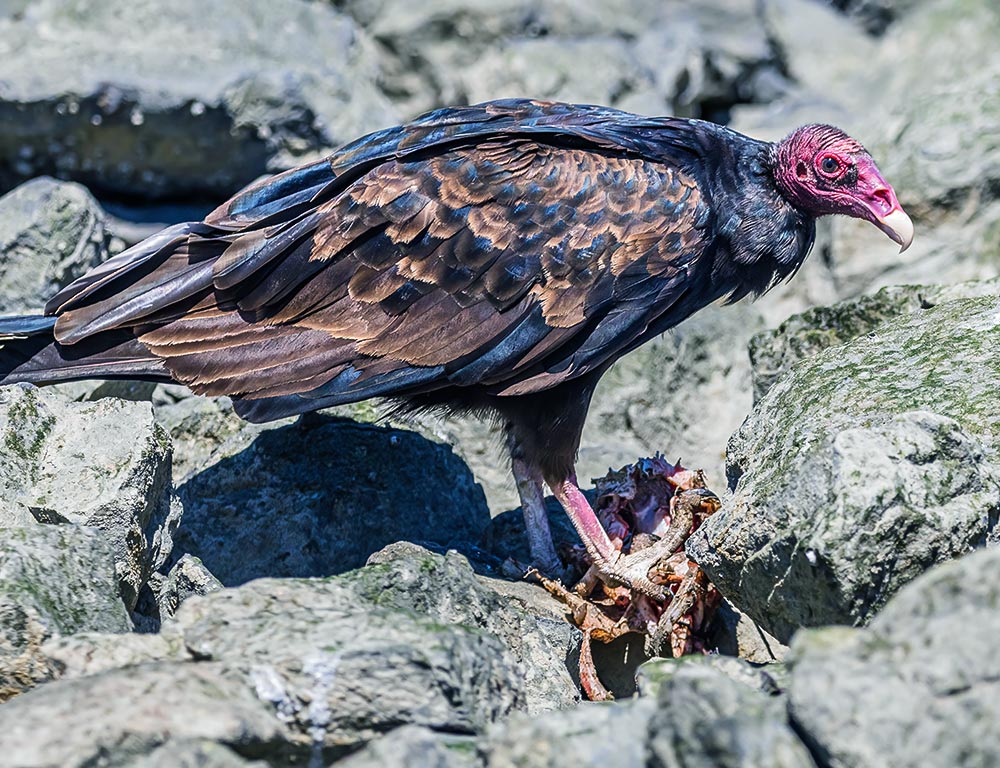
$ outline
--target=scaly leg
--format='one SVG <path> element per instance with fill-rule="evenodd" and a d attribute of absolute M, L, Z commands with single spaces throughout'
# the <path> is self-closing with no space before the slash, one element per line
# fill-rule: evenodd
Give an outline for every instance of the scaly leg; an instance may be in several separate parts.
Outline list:
<path fill-rule="evenodd" d="M 664 588 L 653 583 L 647 575 L 652 562 L 646 557 L 633 559 L 616 548 L 601 525 L 589 503 L 577 486 L 575 477 L 571 477 L 554 485 L 552 489 L 557 499 L 564 508 L 602 579 L 613 584 L 620 584 L 641 592 L 656 600 L 664 601 L 666 594 Z"/>
<path fill-rule="evenodd" d="M 510 440 L 511 466 L 521 504 L 533 565 L 541 572 L 551 577 L 559 577 L 563 570 L 563 566 L 554 548 L 544 497 L 542 482 L 540 472 L 531 470 L 520 455 L 514 442 Z"/>

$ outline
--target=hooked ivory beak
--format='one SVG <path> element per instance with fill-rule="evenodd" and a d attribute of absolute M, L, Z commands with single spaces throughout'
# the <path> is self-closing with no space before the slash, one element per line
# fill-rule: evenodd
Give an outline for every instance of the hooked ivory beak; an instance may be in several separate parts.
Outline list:
<path fill-rule="evenodd" d="M 897 207 L 885 216 L 877 217 L 876 226 L 893 240 L 900 245 L 900 253 L 906 250 L 912 242 L 914 234 L 913 222 L 901 208 Z"/>

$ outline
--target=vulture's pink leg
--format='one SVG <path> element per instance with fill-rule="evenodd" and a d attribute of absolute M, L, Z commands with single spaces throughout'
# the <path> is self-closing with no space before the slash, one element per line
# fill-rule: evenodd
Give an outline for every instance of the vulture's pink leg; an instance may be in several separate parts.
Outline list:
<path fill-rule="evenodd" d="M 665 596 L 664 588 L 655 584 L 648 578 L 648 570 L 652 564 L 647 558 L 625 556 L 612 543 L 586 498 L 576 485 L 575 476 L 554 485 L 553 493 L 563 507 L 587 550 L 588 554 L 602 579 L 613 584 L 621 584 L 637 590 L 655 599 L 662 600 Z"/>

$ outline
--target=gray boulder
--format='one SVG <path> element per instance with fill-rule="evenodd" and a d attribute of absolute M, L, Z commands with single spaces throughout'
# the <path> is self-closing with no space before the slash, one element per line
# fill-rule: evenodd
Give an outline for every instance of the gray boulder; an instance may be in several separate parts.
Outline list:
<path fill-rule="evenodd" d="M 809 751 L 789 725 L 783 700 L 754 689 L 749 685 L 705 664 L 687 663 L 666 680 L 657 696 L 658 707 L 650 722 L 649 751 L 654 765 L 700 768 L 807 768 L 815 765 Z"/>
<path fill-rule="evenodd" d="M 757 334 L 751 339 L 748 347 L 752 372 L 754 402 L 758 400 L 798 362 L 832 346 L 837 346 L 874 331 L 888 320 L 920 311 L 954 299 L 984 297 L 1000 295 L 1000 279 L 945 285 L 913 286 L 895 286 L 884 288 L 873 294 L 852 299 L 830 306 L 815 307 L 787 319 L 776 328 Z"/>
<path fill-rule="evenodd" d="M 498 639 L 485 632 L 400 609 L 388 601 L 380 606 L 364 593 L 364 572 L 328 580 L 263 579 L 241 587 L 187 600 L 174 619 L 190 654 L 196 659 L 222 662 L 227 668 L 243 670 L 245 684 L 290 726 L 290 740 L 305 748 L 316 742 L 333 756 L 347 752 L 396 727 L 411 723 L 456 733 L 475 733 L 513 709 L 525 707 L 524 681 L 518 665 Z"/>
<path fill-rule="evenodd" d="M 98 764 L 128 765 L 145 758 L 151 760 L 165 744 L 169 750 L 179 741 L 182 750 L 189 741 L 212 741 L 249 757 L 279 758 L 286 748 L 283 724 L 272 707 L 256 696 L 240 674 L 217 663 L 182 664 L 156 663 L 137 668 L 115 670 L 88 677 L 55 682 L 27 693 L 0 707 L 0 748 L 6 761 L 21 768 L 81 768 Z"/>
<path fill-rule="evenodd" d="M 51 678 L 60 680 L 92 676 L 111 670 L 136 667 L 150 662 L 169 661 L 186 661 L 190 658 L 179 633 L 167 631 L 157 634 L 134 632 L 122 634 L 110 634 L 94 631 L 88 631 L 69 635 L 56 635 L 43 643 L 40 650 L 51 673 Z"/>
<path fill-rule="evenodd" d="M 57 637 L 88 631 L 110 633 L 128 632 L 131 628 L 129 617 L 118 593 L 111 547 L 98 531 L 74 526 L 36 526 L 28 528 L 0 528 L 0 703 L 56 674 L 42 645 Z"/>
<path fill-rule="evenodd" d="M 934 564 L 984 545 L 1000 510 L 1000 471 L 996 462 L 998 416 L 994 404 L 994 349 L 1000 341 L 997 298 L 956 300 L 885 324 L 875 333 L 810 357 L 772 387 L 730 442 L 728 460 L 733 496 L 688 540 L 688 554 L 703 566 L 721 591 L 781 641 L 799 627 L 831 623 L 864 624 L 903 585 Z"/>
<path fill-rule="evenodd" d="M 707 646 L 724 655 L 755 663 L 768 664 L 782 661 L 787 653 L 788 647 L 763 629 L 749 616 L 740 610 L 727 599 L 723 599 L 714 619 L 712 633 L 709 638 Z"/>
<path fill-rule="evenodd" d="M 654 699 L 633 699 L 609 704 L 585 703 L 578 707 L 531 718 L 521 715 L 512 717 L 492 730 L 479 749 L 485 756 L 485 765 L 491 768 L 560 768 L 564 766 L 578 766 L 582 768 L 602 768 L 613 765 L 619 768 L 642 768 L 646 765 L 650 721 L 657 709 Z"/>
<path fill-rule="evenodd" d="M 89 765 L 99 753 L 114 766 L 142 759 L 158 765 L 207 741 L 231 749 L 242 758 L 264 758 L 271 764 L 311 760 L 324 765 L 403 725 L 413 724 L 454 734 L 480 734 L 489 724 L 527 705 L 525 665 L 513 656 L 514 641 L 497 637 L 504 622 L 524 624 L 523 633 L 530 633 L 527 612 L 505 602 L 479 583 L 466 563 L 423 553 L 423 560 L 393 561 L 327 580 L 266 579 L 188 599 L 159 635 L 131 635 L 119 640 L 106 634 L 89 633 L 45 642 L 38 654 L 56 680 L 37 691 L 17 697 L 18 707 L 0 710 L 0 748 L 17 765 Z M 45 720 L 60 722 L 60 728 L 38 739 Z M 565 649 L 559 664 L 565 670 Z"/>
<path fill-rule="evenodd" d="M 509 96 L 522 96 L 602 103 L 651 114 L 671 113 L 723 116 L 732 103 L 769 99 L 782 82 L 777 53 L 771 45 L 754 3 L 743 0 L 718 0 L 696 4 L 642 0 L 614 0 L 602 3 L 542 2 L 535 0 L 451 0 L 435 3 L 409 3 L 404 0 L 348 1 L 341 5 L 387 49 L 387 87 L 410 112 L 430 107 Z"/>
<path fill-rule="evenodd" d="M 771 674 L 771 670 L 781 668 L 781 665 L 752 664 L 744 659 L 718 654 L 692 655 L 678 659 L 668 658 L 653 658 L 640 665 L 636 673 L 637 692 L 640 697 L 658 697 L 677 674 L 683 671 L 687 674 L 691 665 L 708 670 L 713 675 L 717 672 L 742 685 L 770 696 L 779 694 L 782 689 L 777 679 Z"/>
<path fill-rule="evenodd" d="M 103 211 L 87 190 L 79 185 L 59 182 L 49 178 L 37 178 L 22 185 L 0 198 L 0 314 L 39 312 L 45 301 L 59 289 L 108 257 L 113 245 L 118 248 L 106 228 Z"/>
<path fill-rule="evenodd" d="M 512 582 L 475 574 L 467 559 L 456 552 L 449 552 L 443 557 L 413 544 L 401 543 L 390 546 L 372 556 L 367 567 L 340 577 L 365 600 L 403 611 L 414 611 L 442 624 L 459 624 L 481 630 L 499 639 L 506 647 L 518 666 L 518 677 L 524 680 L 525 709 L 530 713 L 569 707 L 579 701 L 579 684 L 569 671 L 580 649 L 581 634 L 565 617 L 565 607 L 538 586 L 521 581 Z"/>
<path fill-rule="evenodd" d="M 864 630 L 835 627 L 798 633 L 792 644 L 789 710 L 797 730 L 809 741 L 821 764 L 846 768 L 988 766 L 1000 763 L 1000 744 L 995 727 L 1000 711 L 1000 660 L 995 651 L 995 640 L 1000 629 L 1000 550 L 988 549 L 939 566 L 901 590 Z"/>
<path fill-rule="evenodd" d="M 283 169 L 303 157 L 396 121 L 396 114 L 376 85 L 380 65 L 371 42 L 352 20 L 337 13 L 331 5 L 300 0 L 255 1 L 236 9 L 229 5 L 185 0 L 164 5 L 150 0 L 103 2 L 44 0 L 29 5 L 21 15 L 0 20 L 0 53 L 7 64 L 0 86 L 0 119 L 5 127 L 0 143 L 0 188 L 43 173 L 73 179 L 105 192 L 141 198 L 227 195 L 261 174 Z"/>
<path fill-rule="evenodd" d="M 193 723 L 156 740 L 146 733 L 146 700 L 137 703 L 137 725 L 115 722 L 118 704 L 92 708 L 93 727 L 81 734 L 59 733 L 52 749 L 67 756 L 67 765 L 85 764 L 88 755 L 119 737 L 124 746 L 108 748 L 111 762 L 173 754 L 176 745 L 205 739 L 234 748 L 242 757 L 263 757 L 269 748 L 295 756 L 341 757 L 407 724 L 467 737 L 447 737 L 442 760 L 469 748 L 472 737 L 517 709 L 535 714 L 578 702 L 578 686 L 568 671 L 579 648 L 580 634 L 563 619 L 562 609 L 536 585 L 506 583 L 476 575 L 465 559 L 454 552 L 442 557 L 414 545 L 400 544 L 377 554 L 372 565 L 327 580 L 268 579 L 187 599 L 159 634 L 118 636 L 93 631 L 38 639 L 33 657 L 46 673 L 52 695 L 35 706 L 57 713 L 78 699 L 118 685 L 121 698 L 153 696 L 172 674 L 179 682 L 178 702 L 191 695 L 196 712 L 204 689 L 214 686 L 227 697 L 236 685 L 235 710 L 223 708 L 217 720 L 200 729 Z M 250 695 L 282 725 L 277 744 L 269 741 L 268 730 L 255 720 L 247 728 L 244 742 L 236 742 L 220 724 L 238 716 Z M 401 730 L 369 754 L 437 754 L 437 746 Z M 0 744 L 33 756 L 26 731 L 0 735 Z M 192 680 L 190 666 L 207 671 Z M 123 739 L 124 728 L 136 738 Z"/>
<path fill-rule="evenodd" d="M 173 616 L 181 604 L 190 597 L 197 595 L 205 595 L 223 588 L 222 584 L 204 565 L 198 558 L 188 554 L 181 556 L 169 571 L 162 583 L 156 591 L 156 599 L 160 618 L 164 619 Z"/>
<path fill-rule="evenodd" d="M 249 760 L 244 758 L 230 747 L 203 739 L 180 740 L 174 739 L 148 754 L 128 762 L 129 768 L 270 768 L 268 763 L 262 760 Z"/>
<path fill-rule="evenodd" d="M 443 734 L 420 726 L 403 726 L 368 744 L 361 750 L 336 763 L 336 768 L 410 768 L 416 766 L 423 768 L 471 768 L 483 765 L 477 754 L 476 740 L 472 737 Z"/>
<path fill-rule="evenodd" d="M 687 768 L 771 767 L 806 768 L 814 765 L 808 751 L 788 725 L 783 701 L 735 679 L 697 658 L 679 663 L 667 662 L 675 668 L 651 694 L 631 700 L 598 705 L 591 704 L 530 719 L 517 715 L 493 729 L 479 746 L 489 768 L 557 768 L 561 766 L 620 766 L 626 768 L 652 766 L 683 766 Z"/>
<path fill-rule="evenodd" d="M 318 576 L 344 572 L 362 565 L 370 554 L 399 539 L 434 542 L 447 547 L 477 541 L 489 518 L 482 492 L 463 463 L 447 448 L 406 430 L 391 429 L 315 415 L 288 426 L 249 433 L 253 440 L 247 445 L 241 432 L 215 453 L 211 463 L 180 486 L 179 493 L 185 505 L 185 523 L 178 535 L 179 553 L 195 554 L 222 583 L 232 586 L 260 576 Z"/>
<path fill-rule="evenodd" d="M 0 522 L 10 525 L 37 523 L 89 525 L 101 529 L 114 547 L 117 573 L 126 605 L 131 609 L 150 574 L 164 564 L 172 549 L 172 538 L 183 509 L 171 491 L 170 438 L 155 422 L 149 404 L 110 399 L 84 403 L 68 402 L 56 393 L 24 385 L 0 388 L 0 435 L 5 449 L 0 457 Z"/>

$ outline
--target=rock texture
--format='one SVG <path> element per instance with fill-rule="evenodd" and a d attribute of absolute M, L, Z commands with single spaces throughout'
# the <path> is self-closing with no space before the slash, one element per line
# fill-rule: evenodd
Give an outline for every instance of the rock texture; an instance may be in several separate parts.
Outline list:
<path fill-rule="evenodd" d="M 261 174 L 285 167 L 304 155 L 351 140 L 361 133 L 394 123 L 397 114 L 375 84 L 380 67 L 371 42 L 352 20 L 337 13 L 331 5 L 300 0 L 256 1 L 236 7 L 223 3 L 130 1 L 46 0 L 28 5 L 23 14 L 0 20 L 0 56 L 7 63 L 0 87 L 0 119 L 6 128 L 0 140 L 0 188 L 43 173 L 83 182 L 103 192 L 142 198 L 227 195 Z"/>
<path fill-rule="evenodd" d="M 176 617 L 189 652 L 197 659 L 222 662 L 227 668 L 244 670 L 244 685 L 290 725 L 292 739 L 306 749 L 314 742 L 335 754 L 342 754 L 395 727 L 410 722 L 441 730 L 472 733 L 524 703 L 524 688 L 511 657 L 497 638 L 458 624 L 443 624 L 430 618 L 359 600 L 358 591 L 343 581 L 320 582 L 270 579 L 188 601 Z"/>
<path fill-rule="evenodd" d="M 449 733 L 473 735 L 515 710 L 538 712 L 573 703 L 577 689 L 567 670 L 578 634 L 558 617 L 510 591 L 500 595 L 458 555 L 439 556 L 411 545 L 382 553 L 375 564 L 329 580 L 266 579 L 188 599 L 159 635 L 132 635 L 122 639 L 93 632 L 38 641 L 35 655 L 50 677 L 60 678 L 38 691 L 23 694 L 0 710 L 0 748 L 19 765 L 86 765 L 99 754 L 117 765 L 133 759 L 152 759 L 161 748 L 185 752 L 204 740 L 226 746 L 245 758 L 333 760 L 398 727 L 411 724 Z M 79 710 L 43 743 L 35 738 L 41 719 Z M 164 722 L 159 707 L 172 710 Z M 91 727 L 76 726 L 87 716 Z M 75 630 L 113 628 L 81 626 Z"/>
<path fill-rule="evenodd" d="M 773 80 L 780 80 L 776 51 L 771 46 L 752 2 L 720 0 L 696 4 L 643 0 L 619 0 L 598 4 L 528 0 L 455 0 L 417 4 L 396 0 L 369 2 L 351 0 L 342 6 L 392 54 L 387 61 L 387 89 L 412 111 L 443 104 L 530 93 L 538 97 L 604 103 L 654 113 L 677 111 L 698 116 L 726 110 L 732 102 L 760 100 L 774 94 Z"/>
<path fill-rule="evenodd" d="M 1000 281 L 995 280 L 973 281 L 954 285 L 894 286 L 831 306 L 817 307 L 793 316 L 774 329 L 760 333 L 751 339 L 749 347 L 755 401 L 760 399 L 776 381 L 791 370 L 796 363 L 831 346 L 837 346 L 874 331 L 890 319 L 911 314 L 951 300 L 1000 295 Z"/>
<path fill-rule="evenodd" d="M 38 178 L 22 185 L 0 198 L 0 285 L 0 314 L 27 313 L 40 310 L 45 300 L 63 286 L 107 258 L 113 247 L 118 248 L 106 226 L 103 211 L 85 188 L 76 184 L 63 183 L 47 178 Z"/>
<path fill-rule="evenodd" d="M 246 447 L 238 440 L 234 456 L 221 449 L 210 465 L 181 485 L 178 491 L 185 505 L 185 524 L 178 535 L 179 551 L 197 555 L 214 575 L 227 585 L 239 584 L 259 576 L 310 576 L 340 573 L 363 564 L 371 553 L 401 537 L 451 546 L 476 541 L 489 519 L 482 492 L 464 465 L 446 448 L 409 431 L 378 427 L 317 416 L 261 433 Z"/>
<path fill-rule="evenodd" d="M 804 768 L 814 765 L 808 751 L 788 725 L 782 702 L 699 661 L 667 664 L 676 668 L 650 696 L 608 705 L 593 705 L 546 715 L 529 721 L 516 717 L 494 730 L 480 748 L 487 766 L 529 768 L 568 766 L 616 766 L 640 768 L 647 765 L 722 768 L 733 766 L 782 766 Z"/>
<path fill-rule="evenodd" d="M 222 584 L 204 565 L 198 558 L 186 553 L 177 560 L 156 591 L 156 598 L 160 619 L 172 617 L 183 602 L 194 595 L 206 595 L 224 588 Z"/>
<path fill-rule="evenodd" d="M 526 710 L 531 713 L 570 706 L 579 700 L 579 684 L 570 673 L 571 661 L 578 655 L 581 637 L 579 631 L 565 620 L 563 607 L 537 586 L 475 575 L 468 561 L 458 553 L 450 552 L 443 557 L 406 543 L 389 547 L 373 556 L 370 567 L 345 576 L 345 582 L 353 585 L 364 598 L 385 606 L 394 605 L 400 610 L 412 610 L 442 623 L 457 622 L 483 631 L 500 639 L 518 664 L 518 675 L 524 682 Z"/>
<path fill-rule="evenodd" d="M 1000 510 L 1000 476 L 996 461 L 998 426 L 993 383 L 1000 374 L 993 350 L 1000 341 L 1000 305 L 995 297 L 954 301 L 884 324 L 874 334 L 814 355 L 773 386 L 731 441 L 728 456 L 733 496 L 688 542 L 688 551 L 726 595 L 782 641 L 799 627 L 830 623 L 866 623 L 896 590 L 938 561 L 953 558 L 985 543 Z"/>
<path fill-rule="evenodd" d="M 38 523 L 87 525 L 101 529 L 113 546 L 122 594 L 129 608 L 134 607 L 140 590 L 151 573 L 166 562 L 182 509 L 172 492 L 169 436 L 154 422 L 149 405 L 109 399 L 88 403 L 70 403 L 51 391 L 16 385 L 0 389 L 0 439 L 4 448 L 0 456 L 0 521 L 16 525 Z"/>
<path fill-rule="evenodd" d="M 805 733 L 822 765 L 864 768 L 887 765 L 909 767 L 989 766 L 1000 762 L 1000 742 L 993 727 L 1000 712 L 1000 664 L 992 643 L 1000 627 L 1000 550 L 989 549 L 940 566 L 903 589 L 865 630 L 833 628 L 803 632 L 794 639 L 789 692 L 790 713 L 800 733 Z"/>
<path fill-rule="evenodd" d="M 111 633 L 129 632 L 132 626 L 117 589 L 111 547 L 97 531 L 73 526 L 38 526 L 27 528 L 0 528 L 0 702 L 55 675 L 42 645 L 54 637 L 89 631 Z"/>
<path fill-rule="evenodd" d="M 143 757 L 150 759 L 162 745 L 207 739 L 249 756 L 279 756 L 284 748 L 281 721 L 271 705 L 257 697 L 240 676 L 217 663 L 195 664 L 150 664 L 138 669 L 120 669 L 74 680 L 60 681 L 29 692 L 0 707 L 0 747 L 10 764 L 30 768 L 83 768 L 103 761 L 126 766 Z M 49 727 L 58 721 L 58 729 Z"/>

